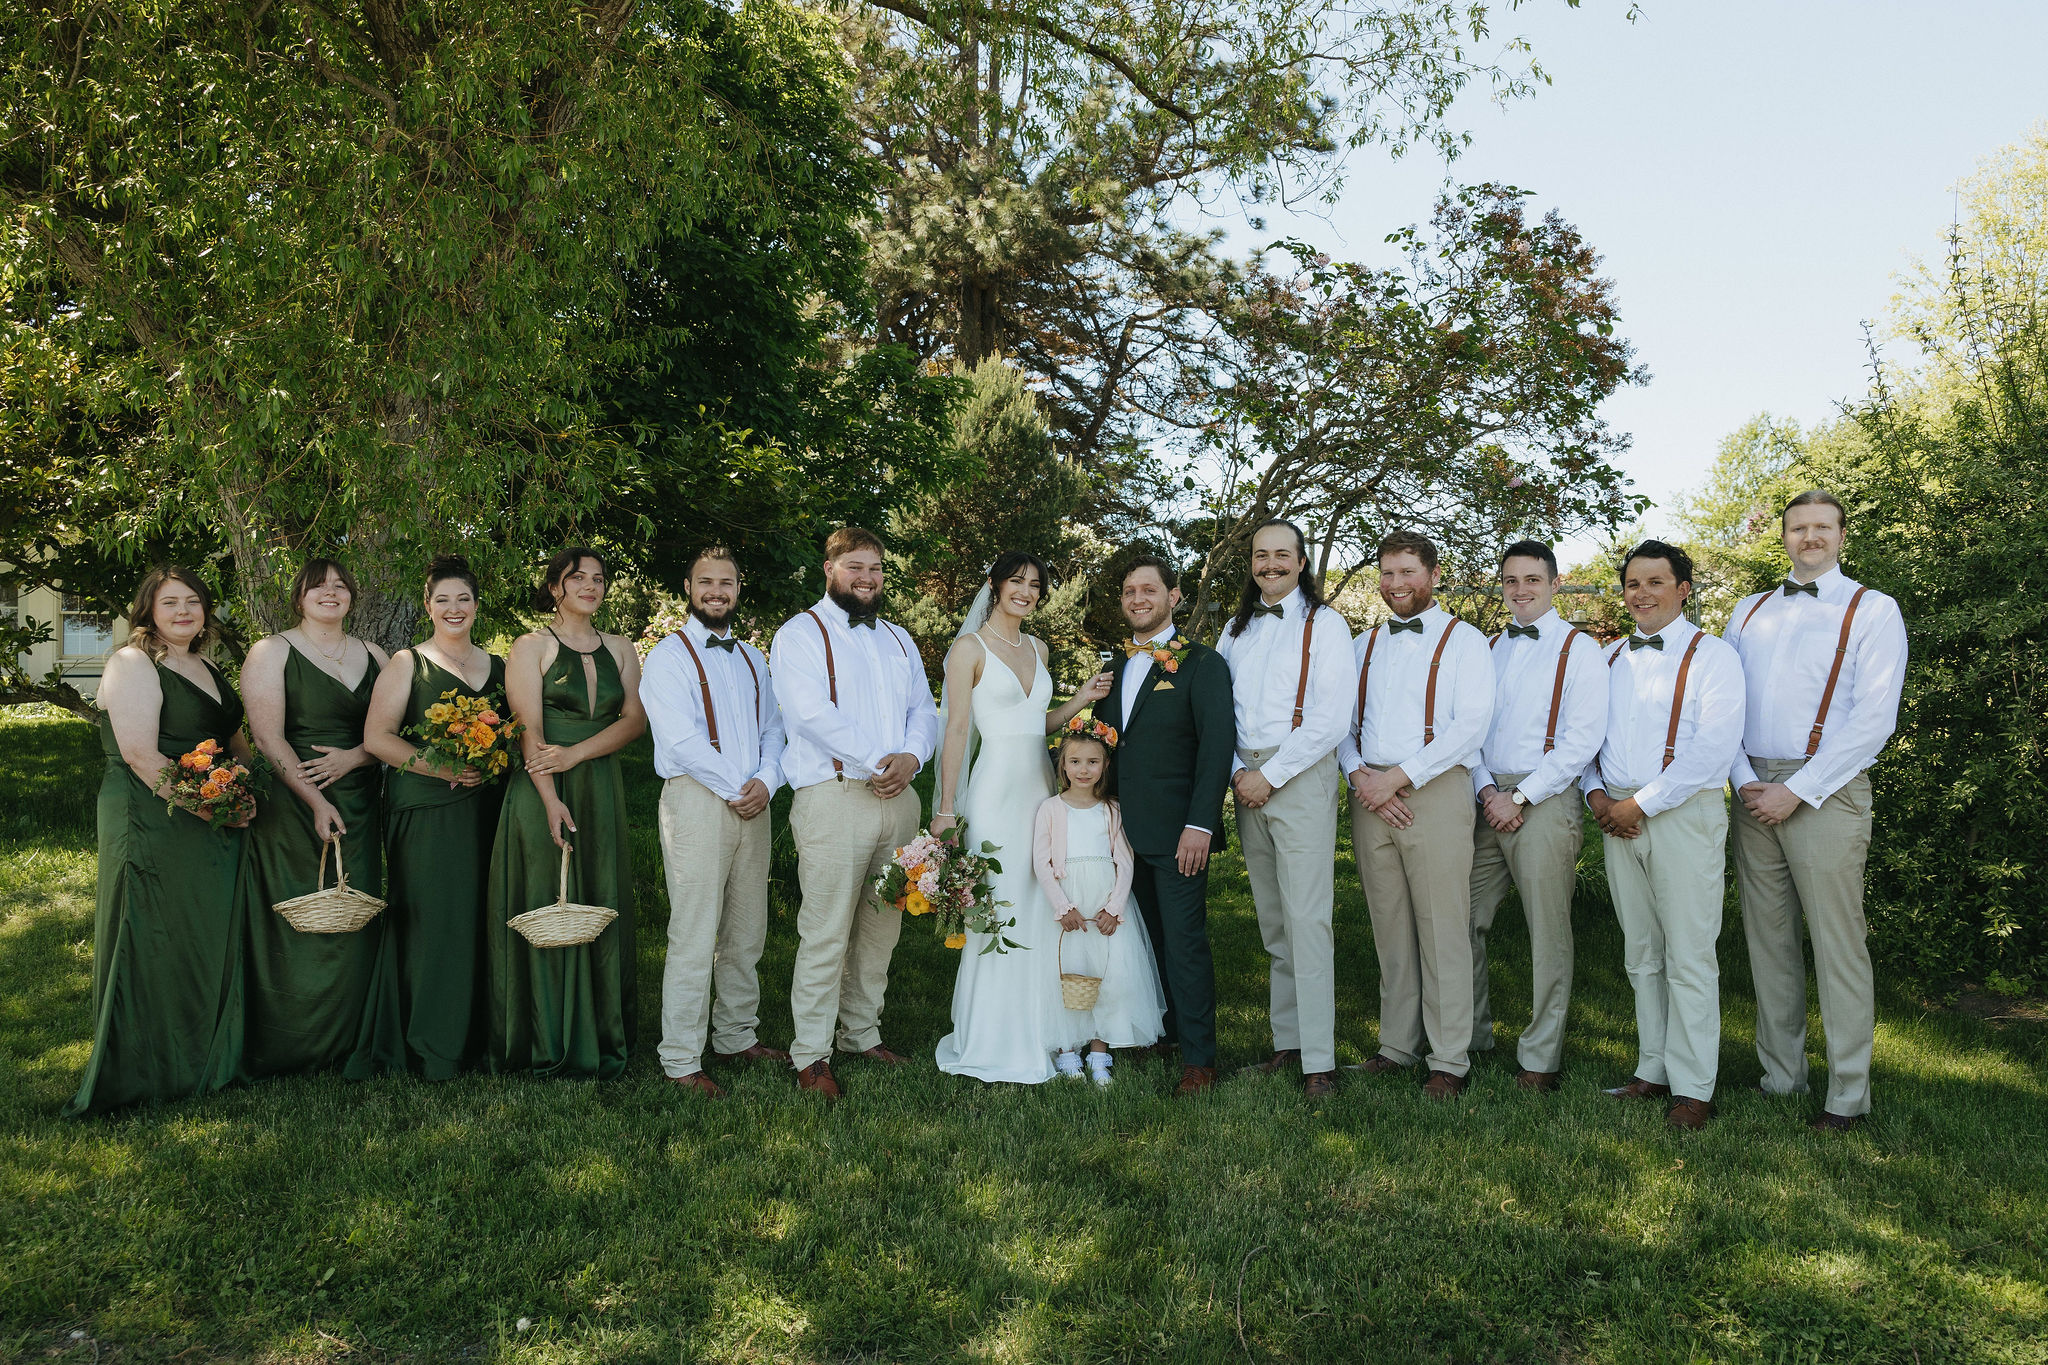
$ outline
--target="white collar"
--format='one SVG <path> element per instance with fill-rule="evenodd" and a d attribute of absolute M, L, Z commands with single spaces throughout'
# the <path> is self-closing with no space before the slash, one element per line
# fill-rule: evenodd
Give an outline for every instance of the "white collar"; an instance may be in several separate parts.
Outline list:
<path fill-rule="evenodd" d="M 1136 643 L 1142 646 L 1159 645 L 1171 640 L 1178 631 L 1175 625 L 1170 619 L 1161 631 L 1146 639 L 1137 639 L 1134 632 L 1133 638 Z"/>
<path fill-rule="evenodd" d="M 1830 585 L 1830 580 L 1845 578 L 1838 561 L 1831 569 L 1810 581 L 1820 586 L 1823 597 Z M 1806 586 L 1792 574 L 1788 574 L 1784 581 L 1799 584 L 1803 587 Z"/>
<path fill-rule="evenodd" d="M 734 633 L 730 624 L 724 634 L 716 636 L 694 613 L 689 613 L 682 629 L 697 643 L 702 643 L 711 638 L 731 638 Z"/>

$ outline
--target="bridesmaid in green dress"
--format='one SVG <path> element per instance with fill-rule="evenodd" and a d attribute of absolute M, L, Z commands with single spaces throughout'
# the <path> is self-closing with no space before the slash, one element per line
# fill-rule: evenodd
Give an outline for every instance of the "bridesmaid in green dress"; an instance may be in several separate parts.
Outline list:
<path fill-rule="evenodd" d="M 545 590 L 555 610 L 551 624 L 516 641 L 507 667 L 509 697 L 515 715 L 524 725 L 525 773 L 513 777 L 498 829 L 490 876 L 490 1066 L 496 1071 L 607 1079 L 623 1072 L 634 1040 L 636 1020 L 635 923 L 624 786 L 615 754 L 647 728 L 638 693 L 638 656 L 625 637 L 598 632 L 592 621 L 604 600 L 608 577 L 602 559 L 588 548 L 570 548 L 557 554 L 546 569 Z M 556 899 L 563 846 L 571 848 L 568 899 L 613 908 L 619 914 L 594 941 L 565 948 L 535 949 L 505 922 Z"/>
<path fill-rule="evenodd" d="M 160 790 L 161 773 L 207 738 L 216 741 L 247 763 L 251 753 L 241 734 L 242 704 L 225 677 L 203 654 L 216 638 L 210 591 L 188 570 L 167 566 L 145 576 L 131 609 L 129 641 L 110 657 L 100 685 L 101 744 L 107 762 L 98 800 L 99 873 L 94 935 L 93 1048 L 78 1092 L 65 1111 L 70 1117 L 104 1113 L 136 1102 L 202 1095 L 234 1080 L 241 1052 L 243 1013 L 235 889 L 245 841 L 241 827 L 216 827 L 187 809 L 167 811 Z"/>
<path fill-rule="evenodd" d="M 383 928 L 382 915 L 352 934 L 302 934 L 271 909 L 274 904 L 316 890 L 325 843 L 335 839 L 352 887 L 374 896 L 383 895 L 382 767 L 363 745 L 365 717 L 378 672 L 388 661 L 382 650 L 344 631 L 358 586 L 350 573 L 336 561 L 315 557 L 302 568 L 291 588 L 298 624 L 251 647 L 241 677 L 253 737 L 282 787 L 251 826 L 244 865 L 247 1022 L 243 1073 L 252 1078 L 340 1066 L 356 1048 Z M 330 852 L 325 878 L 331 887 L 337 870 Z"/>
<path fill-rule="evenodd" d="M 479 607 L 476 579 L 464 560 L 445 556 L 429 569 L 425 603 L 433 633 L 426 642 L 393 655 L 377 679 L 365 725 L 364 746 L 394 770 L 386 786 L 386 922 L 366 1011 L 363 1041 L 345 1069 L 352 1079 L 410 1070 L 430 1080 L 446 1080 L 482 1061 L 485 1039 L 485 907 L 491 845 L 505 788 L 472 768 L 451 769 L 403 736 L 444 693 L 493 697 L 503 706 L 504 662 L 473 643 L 470 635 Z"/>

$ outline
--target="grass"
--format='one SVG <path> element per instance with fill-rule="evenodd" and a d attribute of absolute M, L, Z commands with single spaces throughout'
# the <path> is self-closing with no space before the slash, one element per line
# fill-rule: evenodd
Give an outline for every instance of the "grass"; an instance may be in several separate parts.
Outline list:
<path fill-rule="evenodd" d="M 1565 1089 L 1536 1099 L 1513 1089 L 1509 1047 L 1479 1065 L 1462 1104 L 1430 1105 L 1408 1083 L 1352 1081 L 1318 1110 L 1283 1079 L 1230 1080 L 1209 1098 L 1176 1103 L 1164 1064 L 1123 1064 L 1116 1089 L 983 1087 L 918 1064 L 895 1073 L 846 1063 L 847 1100 L 831 1110 L 796 1096 L 786 1070 L 726 1071 L 731 1097 L 711 1104 L 665 1087 L 653 1059 L 663 904 L 651 829 L 634 835 L 642 920 L 642 1045 L 626 1078 L 604 1085 L 474 1078 L 441 1085 L 300 1078 L 90 1124 L 56 1118 L 86 1057 L 97 750 L 78 721 L 16 714 L 0 731 L 0 1358 L 46 1361 L 924 1361 L 2048 1361 L 2048 1029 L 2029 1019 L 1999 1024 L 1887 998 L 1880 1006 L 1874 1123 L 1844 1140 L 1807 1133 L 1807 1103 L 1757 1098 L 1740 925 L 1724 935 L 1724 1117 L 1699 1136 L 1669 1134 L 1652 1106 L 1621 1108 L 1597 1093 L 1632 1064 L 1632 1010 L 1610 913 L 1583 896 Z M 1263 959 L 1240 864 L 1222 864 L 1212 907 L 1225 1064 L 1253 1060 L 1266 1047 Z M 912 927 L 898 952 L 885 1025 L 892 1045 L 926 1058 L 945 1027 L 954 956 Z M 1376 968 L 1348 849 L 1339 848 L 1340 1041 L 1347 1062 L 1372 1050 Z M 1508 1036 L 1526 1019 L 1528 952 L 1517 915 L 1496 929 L 1496 995 Z M 780 899 L 764 967 L 766 1038 L 785 1043 L 794 921 Z M 635 810 L 653 813 L 654 782 L 642 754 L 629 774 Z"/>

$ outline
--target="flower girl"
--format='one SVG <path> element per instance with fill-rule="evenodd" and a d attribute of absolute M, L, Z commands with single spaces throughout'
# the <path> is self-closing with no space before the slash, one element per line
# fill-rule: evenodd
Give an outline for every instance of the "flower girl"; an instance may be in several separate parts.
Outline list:
<path fill-rule="evenodd" d="M 1100 979 L 1093 1009 L 1064 1009 L 1063 1047 L 1054 1060 L 1061 1075 L 1080 1077 L 1084 1044 L 1088 1073 L 1098 1087 L 1111 1084 L 1112 1047 L 1143 1047 L 1158 1041 L 1165 1006 L 1157 970 L 1141 917 L 1126 916 L 1135 860 L 1122 828 L 1118 807 L 1106 791 L 1109 750 L 1116 742 L 1116 730 L 1101 722 L 1076 717 L 1062 734 L 1056 752 L 1059 792 L 1041 804 L 1035 818 L 1033 867 L 1050 909 L 1062 928 L 1058 951 L 1060 973 Z"/>

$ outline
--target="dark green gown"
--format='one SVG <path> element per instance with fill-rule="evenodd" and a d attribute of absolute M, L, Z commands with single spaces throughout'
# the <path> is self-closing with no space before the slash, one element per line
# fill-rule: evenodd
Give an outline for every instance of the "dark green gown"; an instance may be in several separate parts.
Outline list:
<path fill-rule="evenodd" d="M 505 793 L 503 780 L 473 787 L 451 786 L 445 777 L 393 770 L 386 785 L 386 908 L 382 940 L 366 1007 L 363 1041 L 345 1067 L 351 1079 L 410 1070 L 429 1080 L 449 1079 L 482 1061 L 485 1042 L 485 911 L 492 839 Z M 480 693 L 415 649 L 412 687 L 400 732 L 419 726 L 426 710 L 452 688 L 458 695 L 492 695 L 503 706 L 504 661 L 492 655 L 489 679 Z"/>
<path fill-rule="evenodd" d="M 562 852 L 550 836 L 540 793 L 524 771 L 514 777 L 499 824 L 490 878 L 490 1065 L 496 1071 L 608 1079 L 622 1074 L 634 1042 L 636 1011 L 632 877 L 623 781 L 616 755 L 604 755 L 554 776 L 557 793 L 574 820 L 567 894 L 572 902 L 607 906 L 619 914 L 591 944 L 537 950 L 507 924 L 508 919 L 556 900 Z M 603 645 L 587 656 L 562 645 L 543 678 L 543 739 L 564 746 L 581 742 L 619 720 L 626 693 L 614 657 Z M 595 662 L 594 702 L 583 665 L 586 656 Z"/>
<path fill-rule="evenodd" d="M 127 767 L 107 716 L 101 716 L 100 735 L 106 766 L 98 801 L 98 892 L 94 940 L 93 1047 L 78 1092 L 64 1112 L 73 1117 L 108 1112 L 136 1102 L 198 1096 L 230 1083 L 236 1075 L 242 1038 L 243 1008 L 235 891 L 244 845 L 243 830 L 213 827 L 184 809 L 172 811 Z M 242 722 L 243 706 L 223 674 L 209 663 L 218 701 L 176 672 L 157 665 L 162 696 L 157 747 L 173 761 L 210 737 L 225 749 Z"/>
<path fill-rule="evenodd" d="M 280 781 L 250 828 L 244 866 L 247 1022 L 242 1068 L 249 1078 L 323 1069 L 343 1064 L 357 1045 L 384 925 L 382 914 L 354 933 L 314 934 L 298 932 L 271 908 L 275 903 L 315 891 L 323 850 L 307 806 Z M 317 744 L 351 749 L 362 744 L 364 722 L 377 671 L 374 662 L 351 690 L 288 644 L 284 672 L 285 738 L 301 761 L 318 757 Z M 347 827 L 339 846 L 352 888 L 374 896 L 383 896 L 382 766 L 373 762 L 341 777 L 323 790 Z M 335 869 L 329 856 L 327 885 L 334 885 Z"/>

